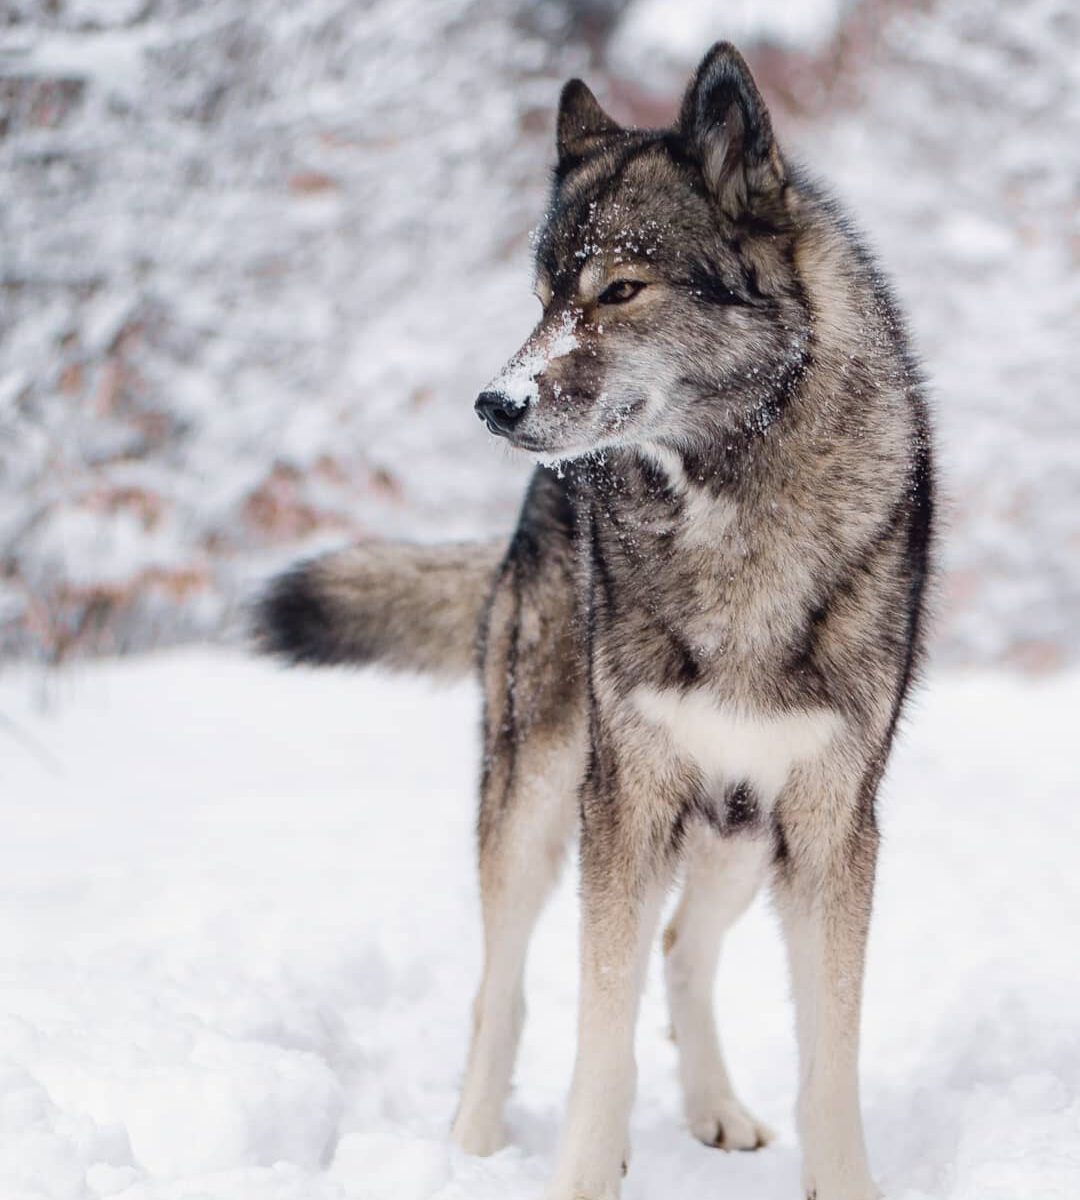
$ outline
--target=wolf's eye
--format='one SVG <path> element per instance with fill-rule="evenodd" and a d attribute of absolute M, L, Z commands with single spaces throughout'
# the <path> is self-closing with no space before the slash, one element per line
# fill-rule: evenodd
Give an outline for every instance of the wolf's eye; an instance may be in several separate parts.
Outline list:
<path fill-rule="evenodd" d="M 635 280 L 617 280 L 608 285 L 598 296 L 598 303 L 605 305 L 622 304 L 627 302 L 639 294 L 646 286 L 645 281 Z"/>

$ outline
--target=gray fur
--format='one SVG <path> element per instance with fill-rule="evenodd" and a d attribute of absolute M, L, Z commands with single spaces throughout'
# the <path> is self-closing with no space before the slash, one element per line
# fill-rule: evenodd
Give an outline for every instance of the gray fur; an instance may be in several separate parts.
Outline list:
<path fill-rule="evenodd" d="M 791 957 L 803 1070 L 798 1104 L 805 1193 L 821 1200 L 869 1200 L 876 1195 L 863 1148 L 856 1077 L 860 992 L 877 848 L 875 794 L 920 652 L 934 508 L 927 410 L 900 316 L 871 258 L 826 193 L 780 154 L 758 89 L 734 48 L 719 44 L 704 58 L 671 131 L 621 130 L 577 81 L 563 91 L 556 181 L 537 247 L 537 281 L 545 315 L 530 338 L 477 404 L 487 423 L 520 449 L 566 461 L 535 473 L 514 539 L 502 560 L 466 558 L 426 568 L 396 548 L 370 554 L 348 589 L 325 587 L 336 639 L 394 663 L 463 664 L 461 632 L 483 607 L 481 675 L 485 693 L 485 760 L 478 832 L 487 957 L 455 1138 L 477 1153 L 495 1149 L 522 1014 L 521 975 L 527 941 L 575 822 L 580 827 L 583 913 L 580 1049 L 551 1200 L 598 1200 L 618 1194 L 633 1084 L 633 1027 L 645 958 L 664 891 L 687 856 L 686 893 L 664 941 L 690 1129 L 712 1145 L 754 1149 L 769 1138 L 733 1094 L 704 995 L 723 930 L 769 877 Z M 425 599 L 407 600 L 406 574 Z"/>

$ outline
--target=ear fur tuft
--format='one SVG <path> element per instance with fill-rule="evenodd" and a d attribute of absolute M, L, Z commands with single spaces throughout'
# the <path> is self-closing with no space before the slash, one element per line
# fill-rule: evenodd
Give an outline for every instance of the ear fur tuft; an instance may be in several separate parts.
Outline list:
<path fill-rule="evenodd" d="M 685 93 L 677 126 L 700 164 L 705 181 L 725 212 L 734 217 L 751 207 L 757 197 L 777 192 L 783 183 L 784 171 L 767 108 L 743 57 L 729 42 L 716 43 L 704 57 Z"/>

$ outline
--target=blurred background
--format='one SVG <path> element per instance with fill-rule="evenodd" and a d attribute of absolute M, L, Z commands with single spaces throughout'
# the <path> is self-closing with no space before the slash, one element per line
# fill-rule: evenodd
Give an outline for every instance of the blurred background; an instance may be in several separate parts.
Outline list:
<path fill-rule="evenodd" d="M 1056 1200 L 1080 1196 L 1080 959 L 1068 949 L 1080 924 L 1080 761 L 1074 749 L 1080 678 L 1080 4 L 1061 0 L 0 0 L 0 1198 L 20 1200 L 536 1200 L 549 1173 L 574 1054 L 575 872 L 569 871 L 545 914 L 529 961 L 529 1008 L 506 1151 L 481 1162 L 447 1146 L 481 959 L 473 817 L 479 696 L 469 686 L 438 694 L 412 679 L 281 670 L 241 650 L 243 604 L 261 580 L 293 558 L 359 537 L 459 538 L 511 529 L 528 467 L 483 431 L 472 401 L 534 324 L 529 238 L 545 204 L 559 86 L 581 74 L 623 122 L 668 124 L 690 70 L 715 38 L 735 40 L 758 74 L 784 145 L 836 187 L 896 282 L 931 382 L 946 498 L 934 664 L 888 774 L 863 1039 L 863 1093 L 872 1162 L 892 1200 Z M 752 1108 L 779 1133 L 768 1154 L 718 1156 L 686 1137 L 658 960 L 646 986 L 629 1200 L 727 1195 L 782 1200 L 801 1194 L 793 1112 L 797 1064 L 782 950 L 763 900 L 726 942 L 719 992 L 733 1073 Z"/>
<path fill-rule="evenodd" d="M 350 538 L 389 535 L 435 540 L 510 529 L 527 465 L 491 443 L 471 412 L 476 391 L 519 344 L 539 313 L 530 291 L 529 233 L 544 205 L 557 89 L 566 77 L 582 74 L 621 121 L 667 124 L 689 70 L 716 37 L 737 41 L 758 73 L 784 144 L 836 186 L 896 281 L 932 384 L 947 498 L 937 660 L 1047 671 L 1080 657 L 1080 10 L 1074 0 L 683 0 L 267 0 L 5 0 L 0 10 L 0 654 L 45 660 L 238 635 L 240 604 L 256 581 L 288 559 Z"/>

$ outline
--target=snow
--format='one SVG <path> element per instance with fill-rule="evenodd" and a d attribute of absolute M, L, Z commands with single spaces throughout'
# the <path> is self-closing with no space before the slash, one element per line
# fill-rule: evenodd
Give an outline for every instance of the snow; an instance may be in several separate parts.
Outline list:
<path fill-rule="evenodd" d="M 573 1055 L 576 917 L 571 871 L 545 914 L 529 965 L 530 1012 L 509 1120 L 513 1144 L 490 1160 L 469 1159 L 448 1144 L 480 950 L 472 839 L 478 700 L 471 685 L 438 692 L 419 682 L 351 674 L 288 672 L 218 651 L 186 651 L 87 665 L 48 677 L 24 667 L 0 677 L 0 1196 L 15 1200 L 539 1200 L 550 1163 Z M 871 1154 L 889 1200 L 1068 1200 L 1080 1194 L 1080 966 L 1072 944 L 1080 915 L 1079 838 L 1080 762 L 1074 752 L 1080 673 L 1035 682 L 984 672 L 936 675 L 913 709 L 883 795 L 884 853 L 870 955 L 864 1046 L 864 1097 Z M 639 1033 L 640 1083 L 626 1200 L 726 1195 L 788 1200 L 799 1193 L 793 1129 L 794 1049 L 781 946 L 763 902 L 732 932 L 721 971 L 720 1004 L 734 1074 L 751 1106 L 780 1133 L 778 1144 L 757 1155 L 725 1155 L 699 1147 L 680 1127 L 673 1057 L 654 960 Z"/>
<path fill-rule="evenodd" d="M 577 335 L 578 321 L 572 313 L 568 312 L 546 334 L 542 339 L 532 340 L 519 353 L 514 356 L 488 386 L 488 390 L 497 391 L 519 409 L 539 399 L 538 377 L 547 370 L 551 363 L 573 351 L 579 344 Z"/>

